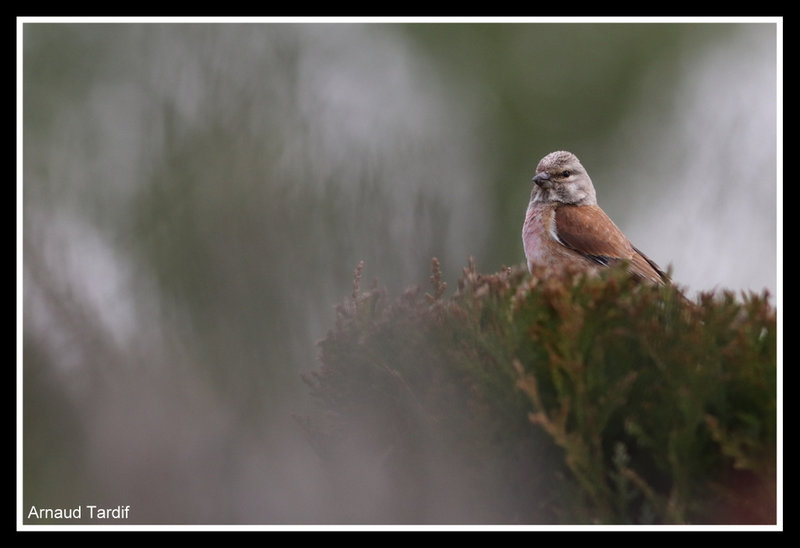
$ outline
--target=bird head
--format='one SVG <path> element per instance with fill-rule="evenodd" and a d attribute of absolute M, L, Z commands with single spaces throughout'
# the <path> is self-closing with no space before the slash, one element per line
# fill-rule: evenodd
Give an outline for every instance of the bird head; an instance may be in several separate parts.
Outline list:
<path fill-rule="evenodd" d="M 566 151 L 556 151 L 545 156 L 539 163 L 533 180 L 535 184 L 532 194 L 532 200 L 539 202 L 556 202 L 573 205 L 592 205 L 597 203 L 593 184 L 587 172 L 575 155 Z"/>

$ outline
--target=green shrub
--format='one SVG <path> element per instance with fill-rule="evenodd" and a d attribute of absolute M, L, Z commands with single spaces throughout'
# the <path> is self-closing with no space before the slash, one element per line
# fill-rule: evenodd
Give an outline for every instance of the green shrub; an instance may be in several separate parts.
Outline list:
<path fill-rule="evenodd" d="M 310 439 L 321 455 L 342 498 L 342 519 L 359 522 L 446 523 L 662 524 L 775 523 L 776 514 L 776 318 L 767 295 L 702 294 L 692 303 L 674 286 L 656 287 L 639 283 L 621 266 L 591 277 L 571 274 L 529 273 L 521 268 L 506 268 L 497 274 L 481 275 L 471 261 L 449 297 L 435 258 L 430 293 L 411 290 L 391 300 L 381 288 L 360 291 L 361 266 L 357 267 L 352 298 L 338 306 L 336 324 L 319 344 L 321 367 L 305 378 L 324 413 L 302 420 Z"/>

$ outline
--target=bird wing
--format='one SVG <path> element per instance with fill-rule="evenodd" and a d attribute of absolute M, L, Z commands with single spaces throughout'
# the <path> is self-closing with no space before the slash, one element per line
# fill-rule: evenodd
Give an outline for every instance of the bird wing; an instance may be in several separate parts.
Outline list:
<path fill-rule="evenodd" d="M 635 253 L 632 263 L 635 272 L 641 276 L 649 277 L 654 281 L 658 283 L 667 283 L 669 279 L 666 273 L 653 261 L 633 245 L 633 249 Z M 656 273 L 654 277 L 651 273 L 651 270 Z"/>
<path fill-rule="evenodd" d="M 610 265 L 622 260 L 629 261 L 631 271 L 640 276 L 660 283 L 665 280 L 665 275 L 656 264 L 635 248 L 621 231 L 598 205 L 577 206 L 573 205 L 562 205 L 556 209 L 554 217 L 554 234 L 563 245 L 593 261 L 603 265 Z"/>

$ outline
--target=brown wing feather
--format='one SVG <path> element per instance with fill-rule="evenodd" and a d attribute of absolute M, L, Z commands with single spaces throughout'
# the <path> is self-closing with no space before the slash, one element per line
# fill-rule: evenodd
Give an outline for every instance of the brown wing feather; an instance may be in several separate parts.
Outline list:
<path fill-rule="evenodd" d="M 656 263 L 635 247 L 633 247 L 635 254 L 632 264 L 632 269 L 641 276 L 650 278 L 659 283 L 664 283 L 668 282 L 668 276 Z"/>
<path fill-rule="evenodd" d="M 556 209 L 554 218 L 556 235 L 563 244 L 578 253 L 600 264 L 609 265 L 621 260 L 629 260 L 631 270 L 637 275 L 661 283 L 664 279 L 664 274 L 651 260 L 639 252 L 600 207 L 595 205 L 580 206 L 564 205 Z"/>

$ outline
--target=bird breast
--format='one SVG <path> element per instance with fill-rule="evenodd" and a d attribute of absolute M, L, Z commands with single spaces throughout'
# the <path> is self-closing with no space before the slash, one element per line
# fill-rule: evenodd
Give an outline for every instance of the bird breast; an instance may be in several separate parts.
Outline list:
<path fill-rule="evenodd" d="M 526 258 L 529 265 L 550 266 L 555 262 L 567 258 L 572 260 L 576 259 L 575 254 L 570 252 L 559 240 L 555 220 L 555 209 L 553 205 L 532 201 L 529 205 L 522 231 L 522 236 Z"/>

